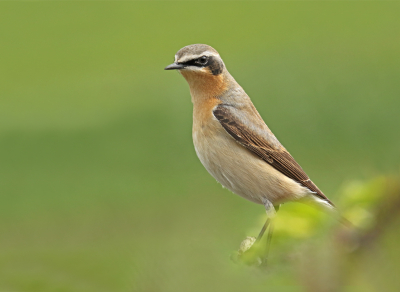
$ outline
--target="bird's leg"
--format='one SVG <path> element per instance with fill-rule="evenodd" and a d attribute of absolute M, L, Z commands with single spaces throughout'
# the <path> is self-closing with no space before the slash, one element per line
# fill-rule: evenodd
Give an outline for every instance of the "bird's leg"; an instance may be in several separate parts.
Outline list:
<path fill-rule="evenodd" d="M 256 240 L 256 242 L 259 242 L 263 236 L 266 230 L 274 217 L 275 217 L 276 213 L 275 207 L 273 205 L 268 199 L 263 199 L 263 203 L 265 207 L 267 215 L 267 219 Z"/>
<path fill-rule="evenodd" d="M 276 214 L 276 212 L 279 208 L 279 204 L 276 208 L 268 199 L 263 199 L 263 203 L 265 207 L 267 215 L 267 219 L 258 236 L 254 242 L 254 237 L 248 237 L 243 241 L 239 250 L 239 257 L 243 255 L 244 253 L 248 255 L 243 258 L 245 262 L 255 263 L 256 262 L 259 264 L 266 264 L 270 247 L 273 231 L 273 219 Z M 259 244 L 267 228 L 269 228 L 267 240 L 267 244 L 264 248 Z"/>
<path fill-rule="evenodd" d="M 267 216 L 268 217 L 255 242 L 259 242 L 263 236 L 267 228 L 269 227 L 267 240 L 267 244 L 265 254 L 265 258 L 268 258 L 269 251 L 271 243 L 272 236 L 274 228 L 273 221 L 274 216 L 275 217 L 276 213 L 279 209 L 279 204 L 276 208 L 269 200 L 265 199 L 263 201 L 266 210 Z"/>
<path fill-rule="evenodd" d="M 258 236 L 255 243 L 259 242 L 263 236 L 270 223 L 271 220 L 272 219 L 268 218 L 267 219 Z"/>
<path fill-rule="evenodd" d="M 272 236 L 274 228 L 274 223 L 272 220 L 269 228 L 267 240 L 267 244 L 265 253 L 265 257 L 264 264 L 268 263 L 267 262 L 268 257 L 269 253 L 269 251 L 271 243 Z"/>

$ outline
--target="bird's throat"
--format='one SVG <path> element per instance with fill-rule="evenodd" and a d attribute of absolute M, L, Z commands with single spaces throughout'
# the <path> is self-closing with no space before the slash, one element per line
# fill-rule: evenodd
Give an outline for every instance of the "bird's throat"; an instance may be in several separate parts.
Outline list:
<path fill-rule="evenodd" d="M 182 70 L 181 72 L 183 76 L 187 81 L 189 85 L 193 103 L 201 103 L 205 101 L 205 100 L 218 98 L 220 96 L 227 90 L 228 86 L 228 82 L 223 74 L 216 75 L 186 71 Z"/>

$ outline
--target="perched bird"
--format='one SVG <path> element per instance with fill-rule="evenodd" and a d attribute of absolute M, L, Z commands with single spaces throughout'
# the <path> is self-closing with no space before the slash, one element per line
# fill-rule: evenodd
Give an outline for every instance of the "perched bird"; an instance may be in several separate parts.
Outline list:
<path fill-rule="evenodd" d="M 176 53 L 174 63 L 166 67 L 165 70 L 178 70 L 189 84 L 193 105 L 193 127 L 192 131 L 194 147 L 198 157 L 209 173 L 226 188 L 250 201 L 264 205 L 268 218 L 257 239 L 259 242 L 280 204 L 290 201 L 296 201 L 313 203 L 334 211 L 334 205 L 310 179 L 300 166 L 278 140 L 267 126 L 254 106 L 249 97 L 228 71 L 218 52 L 210 46 L 203 44 L 194 44 L 182 48 Z M 269 239 L 273 235 L 270 227 Z"/>

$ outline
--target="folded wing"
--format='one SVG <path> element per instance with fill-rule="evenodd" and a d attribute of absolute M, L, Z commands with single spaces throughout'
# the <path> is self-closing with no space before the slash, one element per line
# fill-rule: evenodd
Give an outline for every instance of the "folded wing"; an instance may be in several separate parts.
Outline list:
<path fill-rule="evenodd" d="M 326 201 L 331 205 L 334 206 L 333 204 L 311 180 L 298 163 L 294 159 L 287 150 L 283 147 L 264 123 L 262 128 L 251 128 L 246 124 L 254 125 L 258 124 L 253 122 L 247 123 L 244 122 L 245 116 L 238 116 L 238 110 L 228 105 L 220 104 L 213 112 L 213 114 L 227 132 L 231 136 L 240 144 L 285 175 L 311 190 L 316 196 Z"/>

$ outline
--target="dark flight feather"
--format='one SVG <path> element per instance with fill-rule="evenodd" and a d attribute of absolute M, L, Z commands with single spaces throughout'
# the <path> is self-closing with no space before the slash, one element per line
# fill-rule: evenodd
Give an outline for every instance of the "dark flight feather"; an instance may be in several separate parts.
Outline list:
<path fill-rule="evenodd" d="M 326 201 L 331 205 L 335 206 L 310 179 L 301 167 L 283 146 L 279 149 L 272 147 L 268 141 L 263 137 L 255 133 L 241 122 L 231 111 L 228 106 L 221 104 L 212 112 L 223 127 L 236 141 L 266 162 L 285 175 L 311 190 L 317 196 Z"/>

